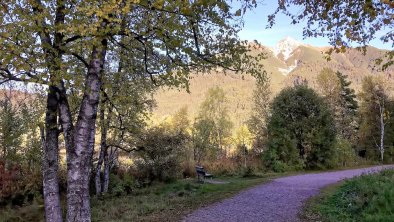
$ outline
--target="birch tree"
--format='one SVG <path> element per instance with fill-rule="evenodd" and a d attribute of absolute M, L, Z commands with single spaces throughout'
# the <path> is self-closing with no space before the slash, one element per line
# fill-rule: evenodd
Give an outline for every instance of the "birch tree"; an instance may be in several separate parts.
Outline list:
<path fill-rule="evenodd" d="M 67 156 L 67 221 L 90 221 L 91 216 L 89 192 L 89 183 L 93 151 L 94 147 L 97 111 L 100 100 L 100 91 L 111 86 L 112 82 L 103 85 L 103 76 L 106 71 L 106 57 L 116 53 L 118 48 L 124 48 L 123 57 L 127 58 L 121 73 L 131 79 L 135 76 L 152 81 L 156 85 L 166 84 L 187 88 L 190 73 L 207 72 L 218 68 L 260 76 L 261 68 L 257 61 L 262 57 L 253 57 L 247 54 L 252 45 L 240 41 L 237 35 L 242 26 L 242 14 L 255 5 L 255 1 L 242 0 L 240 9 L 232 9 L 226 1 L 166 1 L 128 0 L 102 1 L 40 0 L 26 1 L 4 0 L 0 4 L 0 83 L 11 81 L 48 85 L 44 143 L 43 173 L 45 216 L 47 221 L 62 221 L 57 173 L 59 156 L 59 133 L 63 133 Z M 76 89 L 80 92 L 80 104 L 75 116 L 70 108 L 69 93 Z M 109 63 L 108 67 L 118 68 Z"/>
<path fill-rule="evenodd" d="M 361 104 L 361 131 L 362 141 L 369 138 L 362 135 L 369 133 L 374 146 L 375 146 L 379 153 L 379 157 L 380 161 L 384 161 L 385 143 L 386 125 L 390 116 L 388 107 L 389 99 L 389 89 L 387 85 L 382 78 L 368 76 L 363 79 L 362 90 L 360 94 Z"/>
<path fill-rule="evenodd" d="M 384 155 L 385 149 L 384 145 L 385 127 L 386 123 L 385 119 L 386 111 L 386 104 L 387 96 L 381 87 L 379 87 L 375 96 L 375 100 L 378 106 L 379 110 L 379 116 L 380 136 L 380 142 L 378 146 L 378 147 L 380 154 L 380 159 L 382 163 L 384 159 Z"/>
<path fill-rule="evenodd" d="M 198 114 L 197 121 L 206 120 L 202 122 L 208 123 L 212 123 L 213 131 L 210 136 L 210 141 L 214 148 L 215 149 L 211 150 L 213 157 L 217 158 L 221 151 L 226 157 L 227 153 L 226 145 L 228 145 L 229 140 L 231 136 L 231 131 L 233 124 L 229 116 L 229 112 L 227 103 L 228 101 L 225 92 L 222 88 L 218 87 L 214 87 L 210 88 L 206 94 L 205 99 L 200 106 L 200 109 Z"/>

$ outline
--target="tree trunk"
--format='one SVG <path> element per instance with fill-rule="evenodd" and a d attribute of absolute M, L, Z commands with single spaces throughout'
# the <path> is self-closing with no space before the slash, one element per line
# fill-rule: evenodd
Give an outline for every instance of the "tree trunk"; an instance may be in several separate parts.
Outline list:
<path fill-rule="evenodd" d="M 47 25 L 44 20 L 36 19 L 35 23 L 43 28 L 39 31 L 38 31 L 41 43 L 41 48 L 45 55 L 45 60 L 47 64 L 47 67 L 51 75 L 50 77 L 51 83 L 48 90 L 46 115 L 45 124 L 46 132 L 44 144 L 44 152 L 42 168 L 43 176 L 43 186 L 46 221 L 55 222 L 62 221 L 62 217 L 60 201 L 59 188 L 57 175 L 58 165 L 58 138 L 59 134 L 58 129 L 58 121 L 59 95 L 53 81 L 57 72 L 61 70 L 60 63 L 62 59 L 62 54 L 59 49 L 62 42 L 63 37 L 62 33 L 55 31 L 54 35 L 53 44 L 52 41 L 51 36 L 48 32 Z M 65 1 L 56 1 L 55 20 L 54 22 L 56 26 L 64 23 L 64 19 Z M 43 6 L 41 1 L 36 0 L 34 5 L 32 8 L 35 15 L 39 18 L 43 13 Z"/>
<path fill-rule="evenodd" d="M 90 171 L 93 170 L 93 155 L 95 148 L 95 141 L 96 125 L 96 121 L 94 121 L 94 122 L 91 126 L 90 131 L 89 148 L 88 150 L 91 150 L 92 153 L 90 158 L 89 161 L 89 183 L 87 184 L 90 184 Z"/>
<path fill-rule="evenodd" d="M 101 178 L 101 170 L 104 160 L 105 151 L 106 141 L 106 128 L 104 127 L 105 123 L 104 124 L 105 114 L 105 108 L 104 103 L 102 103 L 100 109 L 100 114 L 101 132 L 101 136 L 100 151 L 98 160 L 97 164 L 96 169 L 95 181 L 96 195 L 100 195 L 102 193 Z"/>
<path fill-rule="evenodd" d="M 65 143 L 67 157 L 67 161 L 70 158 L 69 155 L 72 151 L 73 153 L 74 142 L 73 138 L 74 134 L 74 129 L 72 116 L 67 97 L 66 90 L 64 87 L 64 83 L 62 82 L 61 82 L 58 88 L 59 88 L 60 95 L 59 108 L 60 121 L 62 126 Z"/>
<path fill-rule="evenodd" d="M 244 158 L 244 166 L 246 170 L 247 167 L 247 148 L 245 144 L 243 143 Z"/>
<path fill-rule="evenodd" d="M 103 188 L 103 192 L 106 193 L 108 192 L 109 182 L 110 169 L 111 167 L 110 162 L 111 160 L 109 159 L 113 158 L 113 156 L 108 154 L 108 148 L 107 146 L 105 150 L 104 163 L 104 173 Z M 111 154 L 112 154 L 112 148 L 111 150 Z"/>
<path fill-rule="evenodd" d="M 58 134 L 59 136 L 57 119 L 58 115 L 58 97 L 54 86 L 50 86 L 49 88 L 47 100 L 47 106 L 45 122 L 45 126 L 46 130 L 45 135 L 45 139 L 43 145 L 44 153 L 42 166 L 43 178 L 43 191 L 44 195 L 45 215 L 46 221 L 55 222 L 62 222 L 62 217 L 59 192 L 59 185 L 57 173 L 58 169 L 58 153 Z"/>
<path fill-rule="evenodd" d="M 380 157 L 381 161 L 383 164 L 384 156 L 384 140 L 385 128 L 384 115 L 385 109 L 384 104 L 380 103 L 379 102 L 380 118 L 380 147 L 379 145 Z"/>
<path fill-rule="evenodd" d="M 104 181 L 102 183 L 101 175 L 103 163 L 108 163 L 108 153 L 107 138 L 107 134 L 112 114 L 112 110 L 110 107 L 108 110 L 107 118 L 105 118 L 105 114 L 106 100 L 103 100 L 100 109 L 100 115 L 101 131 L 101 135 L 100 150 L 98 162 L 96 168 L 95 182 L 96 190 L 96 195 L 100 195 L 103 191 L 104 193 L 108 191 L 108 189 L 105 189 L 105 183 L 106 179 L 105 178 L 110 176 L 106 176 L 106 164 L 104 166 Z"/>
<path fill-rule="evenodd" d="M 91 221 L 90 199 L 89 190 L 89 181 L 90 177 L 91 163 L 93 152 L 91 144 L 95 140 L 92 137 L 92 131 L 95 127 L 95 122 L 97 114 L 97 107 L 99 102 L 101 82 L 101 77 L 104 65 L 107 45 L 107 41 L 103 40 L 100 46 L 93 48 L 86 79 L 84 94 L 77 122 L 74 133 L 74 146 L 69 155 L 68 164 L 68 173 L 67 210 L 67 221 L 71 222 L 84 222 Z"/>
<path fill-rule="evenodd" d="M 97 196 L 101 194 L 103 190 L 102 191 L 101 180 L 101 170 L 104 159 L 104 150 L 100 148 L 100 152 L 98 162 L 96 167 L 95 184 L 96 194 Z"/>

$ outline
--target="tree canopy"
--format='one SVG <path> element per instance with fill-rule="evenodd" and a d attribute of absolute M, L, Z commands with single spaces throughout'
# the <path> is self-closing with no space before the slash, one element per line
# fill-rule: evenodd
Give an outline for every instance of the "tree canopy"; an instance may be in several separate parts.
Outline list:
<path fill-rule="evenodd" d="M 317 83 L 319 92 L 321 93 L 328 106 L 331 110 L 334 116 L 336 127 L 338 131 L 338 135 L 345 139 L 349 140 L 354 139 L 354 135 L 357 127 L 356 121 L 356 117 L 358 106 L 354 89 L 350 88 L 351 82 L 347 80 L 347 76 L 342 74 L 338 70 L 336 73 L 332 70 L 328 68 L 324 68 L 317 77 Z"/>
<path fill-rule="evenodd" d="M 63 79 L 69 84 L 78 85 L 83 84 L 83 71 L 89 64 L 89 50 L 105 41 L 109 52 L 107 56 L 115 58 L 125 57 L 123 68 L 124 73 L 131 75 L 149 76 L 158 83 L 169 83 L 177 85 L 186 85 L 191 71 L 207 71 L 218 66 L 235 71 L 248 71 L 257 75 L 258 71 L 252 68 L 253 59 L 245 54 L 250 46 L 244 42 L 240 41 L 237 35 L 242 26 L 240 11 L 234 10 L 224 1 L 148 1 L 144 0 L 130 1 L 11 1 L 2 1 L 0 9 L 0 20 L 2 24 L 0 28 L 0 49 L 2 53 L 0 65 L 3 81 L 16 80 L 43 83 L 48 83 L 49 67 L 59 63 L 60 67 L 58 80 Z M 246 10 L 256 5 L 249 1 L 242 1 L 241 9 Z M 109 69 L 118 68 L 118 64 L 108 64 Z"/>
<path fill-rule="evenodd" d="M 268 149 L 264 156 L 268 165 L 275 170 L 279 170 L 283 167 L 308 168 L 320 168 L 329 167 L 329 159 L 332 154 L 331 150 L 335 141 L 336 132 L 332 114 L 323 100 L 316 92 L 305 85 L 298 85 L 296 86 L 282 90 L 275 98 L 272 104 L 271 117 L 267 125 L 268 135 Z"/>
<path fill-rule="evenodd" d="M 256 5 L 256 1 L 240 0 L 240 8 L 232 9 L 227 1 L 214 1 L 198 0 L 194 1 L 130 0 L 101 1 L 43 0 L 23 1 L 8 0 L 0 2 L 0 83 L 12 81 L 49 85 L 47 92 L 43 162 L 44 198 L 46 210 L 46 220 L 51 221 L 62 221 L 62 217 L 57 174 L 59 155 L 59 127 L 62 131 L 67 152 L 67 221 L 90 221 L 89 177 L 94 148 L 97 112 L 102 92 L 109 94 L 107 89 L 114 88 L 126 89 L 134 80 L 152 82 L 155 86 L 164 84 L 179 87 L 187 87 L 191 73 L 206 72 L 218 69 L 251 74 L 258 77 L 263 73 L 258 61 L 261 57 L 247 54 L 252 45 L 240 40 L 237 34 L 242 26 L 242 14 Z M 77 95 L 77 105 L 70 104 L 70 94 Z M 107 73 L 118 73 L 121 77 L 119 82 Z M 118 97 L 110 99 L 114 102 L 131 102 Z M 114 95 L 123 95 L 117 91 Z"/>

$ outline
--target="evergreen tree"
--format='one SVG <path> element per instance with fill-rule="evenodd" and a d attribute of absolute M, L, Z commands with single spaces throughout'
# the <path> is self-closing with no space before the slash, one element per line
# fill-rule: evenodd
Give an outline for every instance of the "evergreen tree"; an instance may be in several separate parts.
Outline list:
<path fill-rule="evenodd" d="M 385 157 L 387 162 L 389 163 L 393 163 L 394 161 L 394 102 L 393 100 L 389 100 L 386 105 L 387 115 L 385 130 L 384 145 L 385 143 Z"/>
<path fill-rule="evenodd" d="M 19 112 L 13 106 L 11 102 L 10 98 L 6 97 L 0 101 L 0 142 L 1 152 L 0 157 L 5 161 L 15 161 L 17 157 L 17 152 L 22 144 L 22 136 L 24 132 L 23 124 L 22 119 Z"/>
<path fill-rule="evenodd" d="M 336 127 L 338 131 L 338 135 L 344 139 L 354 142 L 354 136 L 356 133 L 357 125 L 356 116 L 358 105 L 356 99 L 355 91 L 350 87 L 351 82 L 347 80 L 347 76 L 339 72 L 335 72 L 328 68 L 324 68 L 317 77 L 318 90 L 323 97 L 334 116 Z"/>
<path fill-rule="evenodd" d="M 347 76 L 337 71 L 336 76 L 338 77 L 340 85 L 339 98 L 339 106 L 335 115 L 336 117 L 336 125 L 339 135 L 348 140 L 353 141 L 352 139 L 356 133 L 357 127 L 357 120 L 356 120 L 358 105 L 354 89 L 350 88 L 351 82 L 347 80 Z"/>

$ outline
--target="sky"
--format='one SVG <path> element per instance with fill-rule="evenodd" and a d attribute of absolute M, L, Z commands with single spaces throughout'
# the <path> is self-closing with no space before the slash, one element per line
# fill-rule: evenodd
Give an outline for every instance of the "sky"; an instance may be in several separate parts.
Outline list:
<path fill-rule="evenodd" d="M 268 24 L 268 15 L 272 14 L 275 10 L 277 5 L 277 0 L 265 0 L 264 2 L 259 4 L 257 8 L 252 11 L 248 11 L 244 17 L 245 25 L 243 30 L 239 34 L 240 38 L 244 40 L 258 40 L 261 44 L 269 46 L 273 46 L 280 40 L 288 36 L 299 41 L 315 46 L 328 46 L 329 44 L 327 38 L 309 38 L 303 39 L 302 32 L 303 32 L 303 28 L 306 24 L 305 21 L 298 24 L 290 24 L 292 19 L 282 14 L 278 14 L 276 18 L 276 24 L 270 29 L 266 29 L 266 25 Z M 385 49 L 393 49 L 389 44 L 384 44 L 378 39 L 371 41 L 370 45 L 378 48 Z"/>

